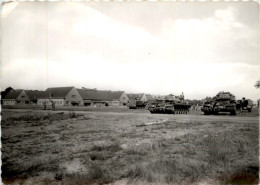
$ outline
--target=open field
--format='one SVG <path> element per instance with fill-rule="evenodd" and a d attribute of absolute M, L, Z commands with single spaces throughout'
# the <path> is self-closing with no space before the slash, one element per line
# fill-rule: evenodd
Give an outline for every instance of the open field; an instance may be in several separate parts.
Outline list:
<path fill-rule="evenodd" d="M 2 179 L 7 184 L 128 184 L 258 184 L 259 160 L 259 113 L 256 109 L 251 113 L 246 112 L 235 116 L 224 115 L 214 116 L 205 116 L 198 112 L 182 115 L 163 115 L 151 114 L 146 110 L 130 110 L 123 108 L 121 109 L 94 109 L 90 111 L 60 111 L 24 110 L 2 110 Z"/>

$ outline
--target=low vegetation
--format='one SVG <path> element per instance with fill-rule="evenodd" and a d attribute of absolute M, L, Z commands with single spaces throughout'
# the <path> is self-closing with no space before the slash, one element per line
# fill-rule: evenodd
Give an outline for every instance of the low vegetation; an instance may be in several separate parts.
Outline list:
<path fill-rule="evenodd" d="M 258 184 L 258 159 L 259 153 L 258 148 L 259 140 L 258 116 L 254 117 L 204 116 L 192 120 L 186 115 L 159 115 L 89 112 L 79 114 L 74 112 L 62 113 L 51 113 L 47 114 L 30 112 L 11 115 L 11 112 L 3 112 L 2 133 L 2 178 L 5 184 L 110 184 L 240 184 Z M 159 120 L 167 120 L 162 122 Z"/>

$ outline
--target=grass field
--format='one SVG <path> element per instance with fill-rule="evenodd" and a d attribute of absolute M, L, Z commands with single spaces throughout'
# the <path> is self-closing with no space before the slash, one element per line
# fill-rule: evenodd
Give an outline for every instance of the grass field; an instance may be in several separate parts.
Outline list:
<path fill-rule="evenodd" d="M 102 110 L 81 112 L 77 111 L 64 111 L 50 112 L 22 110 L 2 110 L 2 178 L 4 183 L 9 184 L 141 184 L 258 184 L 259 129 L 258 122 L 259 113 L 257 109 L 250 113 L 243 113 L 236 116 L 223 115 L 217 116 L 208 116 L 200 115 L 200 112 L 193 112 L 187 115 L 152 115 L 146 110 L 117 109 L 106 111 Z"/>

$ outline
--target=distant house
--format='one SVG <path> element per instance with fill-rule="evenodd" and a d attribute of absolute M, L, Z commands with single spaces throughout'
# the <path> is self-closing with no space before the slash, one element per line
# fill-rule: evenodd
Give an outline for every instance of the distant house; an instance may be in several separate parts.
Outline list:
<path fill-rule="evenodd" d="M 98 100 L 98 99 L 97 95 L 95 91 L 97 90 L 93 89 L 87 89 L 83 88 L 85 89 L 77 89 L 78 93 L 79 93 L 83 100 L 83 105 L 88 106 L 92 106 L 93 104 L 94 106 L 93 101 Z"/>
<path fill-rule="evenodd" d="M 146 102 L 148 100 L 145 94 L 143 93 L 139 94 L 127 94 L 127 95 L 129 99 L 130 100 L 134 100 L 145 101 Z"/>
<path fill-rule="evenodd" d="M 24 104 L 37 104 L 37 101 L 39 97 L 39 95 L 43 93 L 45 91 L 31 90 L 13 90 L 9 92 L 3 100 L 3 105 L 7 105 Z"/>
<path fill-rule="evenodd" d="M 104 91 L 93 89 L 77 89 L 77 90 L 83 99 L 84 105 L 87 106 L 91 105 L 100 107 L 101 106 L 113 106 L 126 105 L 128 101 L 128 98 L 125 92 L 123 91 Z"/>
<path fill-rule="evenodd" d="M 56 106 L 63 106 L 64 104 L 64 99 L 62 98 L 57 98 L 51 97 L 51 93 L 46 91 L 45 91 L 38 96 L 37 105 L 43 106 L 44 104 L 48 105 L 52 105 L 52 101 L 54 102 Z"/>
<path fill-rule="evenodd" d="M 37 102 L 38 105 L 44 105 L 45 101 L 47 104 L 51 104 L 51 102 L 55 102 L 55 106 L 62 106 L 77 105 L 81 105 L 83 104 L 83 100 L 81 96 L 75 87 L 55 87 L 53 88 L 48 88 L 39 98 Z"/>
<path fill-rule="evenodd" d="M 16 99 L 18 104 L 29 104 L 30 102 L 29 96 L 28 95 L 25 90 L 22 90 L 21 92 Z"/>
<path fill-rule="evenodd" d="M 113 106 L 126 105 L 129 99 L 127 95 L 124 91 L 108 91 L 107 93 L 108 95 L 108 99 L 107 97 L 108 103 L 111 106 Z"/>
<path fill-rule="evenodd" d="M 45 91 L 33 90 L 25 90 L 25 92 L 27 95 L 29 100 L 29 104 L 39 104 L 37 103 L 39 98 L 43 96 L 44 93 L 45 95 Z"/>
<path fill-rule="evenodd" d="M 18 98 L 20 94 L 21 94 L 23 90 L 13 90 L 9 92 L 5 97 L 4 99 L 3 97 L 3 105 L 14 105 L 18 103 Z"/>

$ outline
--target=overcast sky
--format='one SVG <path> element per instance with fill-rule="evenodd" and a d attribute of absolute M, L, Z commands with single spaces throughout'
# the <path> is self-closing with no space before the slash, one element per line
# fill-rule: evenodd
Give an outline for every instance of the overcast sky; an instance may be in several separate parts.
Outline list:
<path fill-rule="evenodd" d="M 44 90 L 48 87 L 63 86 L 70 86 L 102 89 L 107 90 L 121 90 L 134 93 L 168 94 L 172 93 L 177 95 L 184 92 L 186 98 L 193 99 L 199 99 L 215 95 L 220 91 L 231 91 L 237 98 L 246 97 L 255 100 L 259 97 L 260 91 L 254 88 L 255 82 L 260 79 L 259 30 L 259 5 L 255 2 L 198 2 L 194 3 L 186 2 L 101 2 L 14 2 L 3 5 L 1 14 L 2 20 L 1 86 L 2 90 L 9 86 L 16 88 Z"/>

